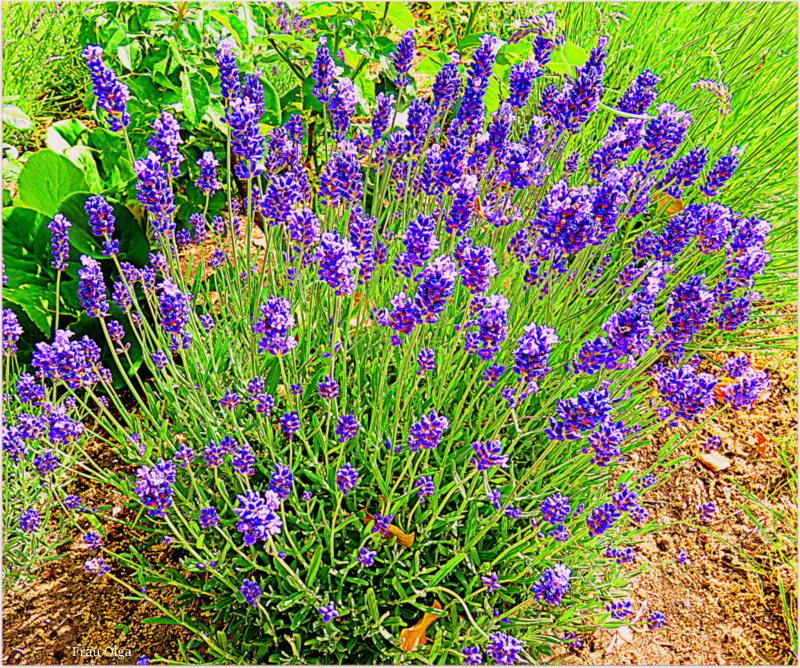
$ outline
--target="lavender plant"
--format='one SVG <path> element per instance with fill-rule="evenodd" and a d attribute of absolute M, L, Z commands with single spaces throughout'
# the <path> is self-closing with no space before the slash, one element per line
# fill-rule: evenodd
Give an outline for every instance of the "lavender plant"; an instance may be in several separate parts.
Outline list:
<path fill-rule="evenodd" d="M 265 133 L 260 123 L 265 93 L 255 76 L 240 74 L 235 45 L 222 42 L 216 54 L 228 137 L 202 156 L 196 184 L 207 204 L 178 221 L 171 176 L 191 138 L 167 111 L 154 123 L 150 151 L 135 160 L 138 197 L 154 233 L 149 265 L 137 266 L 119 258 L 102 196 L 86 201 L 86 213 L 120 279 L 108 286 L 98 260 L 82 256 L 77 293 L 86 315 L 98 321 L 129 400 L 115 393 L 94 342 L 62 330 L 36 346 L 32 364 L 51 396 L 96 419 L 95 436 L 127 462 L 129 474 L 109 474 L 51 437 L 41 468 L 68 452 L 129 499 L 130 522 L 156 543 L 168 538 L 181 570 L 152 561 L 139 546 L 114 556 L 93 536 L 84 541 L 98 553 L 86 566 L 97 576 L 114 576 L 110 562 L 132 569 L 131 593 L 152 600 L 138 588 L 178 587 L 181 603 L 196 599 L 213 612 L 210 621 L 161 607 L 164 616 L 187 627 L 221 661 L 349 663 L 401 661 L 400 632 L 426 611 L 439 617 L 426 659 L 432 663 L 537 662 L 556 644 L 631 614 L 624 566 L 635 559 L 636 537 L 649 528 L 645 490 L 669 478 L 668 452 L 638 471 L 627 456 L 653 432 L 678 419 L 693 425 L 710 413 L 718 378 L 698 370 L 692 354 L 719 331 L 736 331 L 758 306 L 754 283 L 771 259 L 763 248 L 771 225 L 716 201 L 735 166 L 735 149 L 716 146 L 687 150 L 692 114 L 658 98 L 659 76 L 644 70 L 619 96 L 604 89 L 607 41 L 601 37 L 585 61 L 551 84 L 542 69 L 564 44 L 551 14 L 530 20 L 514 38 L 529 58 L 503 81 L 505 101 L 487 118 L 484 101 L 502 41 L 487 33 L 472 54 L 457 54 L 436 79 L 431 99 L 411 96 L 408 86 L 416 40 L 406 32 L 390 59 L 398 94 L 377 97 L 371 119 L 356 116 L 356 94 L 350 80 L 337 78 L 327 40 L 321 37 L 311 77 L 327 126 L 326 162 L 313 174 L 303 158 L 304 122 L 299 116 Z M 86 52 L 110 130 L 125 132 L 127 91 L 90 46 Z M 724 398 L 735 408 L 746 406 L 767 380 L 759 372 L 742 370 Z M 221 188 L 230 204 L 224 217 L 208 216 L 207 198 Z M 659 203 L 665 193 L 695 202 L 671 218 Z M 144 350 L 142 373 L 132 376 L 128 345 Z M 655 628 L 666 622 L 659 613 L 638 623 Z M 58 219 L 51 228 L 59 235 L 69 221 Z"/>

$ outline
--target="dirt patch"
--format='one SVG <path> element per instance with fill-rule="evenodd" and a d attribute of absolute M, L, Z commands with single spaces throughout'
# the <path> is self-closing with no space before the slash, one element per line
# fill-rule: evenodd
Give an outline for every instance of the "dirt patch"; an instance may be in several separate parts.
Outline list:
<path fill-rule="evenodd" d="M 790 639 L 789 623 L 797 630 L 797 427 L 796 404 L 797 351 L 761 351 L 750 355 L 753 365 L 767 369 L 771 385 L 769 391 L 763 393 L 751 411 L 726 410 L 680 447 L 675 455 L 697 453 L 700 445 L 713 435 L 722 440 L 718 451 L 732 462 L 730 468 L 714 473 L 697 459 L 674 471 L 668 483 L 650 491 L 644 505 L 664 529 L 646 537 L 636 546 L 637 560 L 628 570 L 644 569 L 633 581 L 630 591 L 635 616 L 643 619 L 656 610 L 666 615 L 664 628 L 628 627 L 622 630 L 599 630 L 584 640 L 582 648 L 563 648 L 553 658 L 557 663 L 594 665 L 673 664 L 739 665 L 744 664 L 797 664 L 797 655 Z M 648 445 L 636 451 L 631 459 L 638 468 L 648 468 L 671 437 L 690 433 L 686 424 L 658 432 Z M 796 311 L 781 311 L 783 322 L 769 332 L 770 338 L 797 337 Z M 698 506 L 712 500 L 717 510 L 713 520 L 697 529 Z M 687 551 L 690 563 L 678 564 L 675 557 L 679 549 Z M 709 355 L 715 362 L 722 364 L 729 354 Z M 692 524 L 666 526 L 683 520 Z"/>

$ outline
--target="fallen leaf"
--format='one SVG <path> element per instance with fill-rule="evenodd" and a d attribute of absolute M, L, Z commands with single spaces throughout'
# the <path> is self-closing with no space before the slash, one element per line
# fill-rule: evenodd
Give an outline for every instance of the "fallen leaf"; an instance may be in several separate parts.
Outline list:
<path fill-rule="evenodd" d="M 714 389 L 715 395 L 717 402 L 723 404 L 727 403 L 725 396 L 724 391 L 726 387 L 735 383 L 734 379 L 727 377 L 721 377 L 718 381 Z"/>
<path fill-rule="evenodd" d="M 633 642 L 633 635 L 630 626 L 623 626 L 616 629 L 617 634 L 622 641 L 629 644 Z"/>
<path fill-rule="evenodd" d="M 474 199 L 474 209 L 477 216 L 484 220 L 488 220 L 483 210 L 481 201 L 479 196 L 477 194 Z"/>
<path fill-rule="evenodd" d="M 772 442 L 765 437 L 760 431 L 756 431 L 756 436 L 758 440 L 758 444 L 756 447 L 756 451 L 759 456 L 764 456 L 767 452 Z"/>
<path fill-rule="evenodd" d="M 392 537 L 397 538 L 398 543 L 406 547 L 412 547 L 415 537 L 415 533 L 407 534 L 391 523 L 388 528 L 390 533 L 387 535 L 383 535 L 384 540 L 390 540 Z M 363 511 L 365 516 L 361 519 L 367 524 L 374 519 L 374 516 L 365 510 Z"/>
<path fill-rule="evenodd" d="M 700 453 L 697 458 L 703 464 L 712 471 L 717 472 L 724 470 L 731 466 L 732 462 L 726 456 L 713 452 L 708 453 Z"/>
<path fill-rule="evenodd" d="M 664 193 L 659 194 L 655 194 L 652 199 L 656 203 L 658 215 L 665 213 L 669 218 L 683 211 L 684 207 L 683 199 L 676 199 Z"/>
<path fill-rule="evenodd" d="M 401 631 L 401 650 L 406 651 L 415 651 L 418 646 L 423 646 L 427 643 L 426 630 L 431 624 L 438 619 L 438 616 L 428 613 L 424 613 L 422 618 L 414 625 Z M 441 604 L 435 600 L 432 607 L 438 610 L 442 609 Z"/>

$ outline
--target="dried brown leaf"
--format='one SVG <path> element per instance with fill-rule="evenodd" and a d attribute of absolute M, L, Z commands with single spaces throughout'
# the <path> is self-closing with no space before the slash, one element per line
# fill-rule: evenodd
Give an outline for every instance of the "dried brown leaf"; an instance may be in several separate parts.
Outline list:
<path fill-rule="evenodd" d="M 710 452 L 712 453 L 700 453 L 697 458 L 702 463 L 711 470 L 717 472 L 724 470 L 731 466 L 732 463 L 730 459 L 718 453 Z"/>
<path fill-rule="evenodd" d="M 414 625 L 401 631 L 401 649 L 406 652 L 411 651 L 415 651 L 417 647 L 424 646 L 427 642 L 426 631 L 431 624 L 438 619 L 438 616 L 428 613 L 424 613 L 422 618 Z M 434 601 L 433 608 L 439 610 L 443 608 L 438 601 Z"/>
<path fill-rule="evenodd" d="M 406 534 L 400 529 L 396 525 L 390 524 L 388 528 L 390 534 L 382 536 L 386 541 L 396 537 L 398 543 L 406 547 L 412 547 L 415 537 L 415 533 Z M 365 523 L 369 523 L 375 517 L 364 509 L 365 516 L 362 518 Z"/>

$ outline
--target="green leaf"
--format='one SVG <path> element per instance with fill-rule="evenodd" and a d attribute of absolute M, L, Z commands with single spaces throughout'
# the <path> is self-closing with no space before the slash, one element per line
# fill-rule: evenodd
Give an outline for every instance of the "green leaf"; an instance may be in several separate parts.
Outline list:
<path fill-rule="evenodd" d="M 170 618 L 164 617 L 150 617 L 142 620 L 142 623 L 149 624 L 147 623 L 158 624 L 181 625 L 174 620 Z"/>
<path fill-rule="evenodd" d="M 429 50 L 417 67 L 417 71 L 430 76 L 435 76 L 446 62 L 446 57 L 444 53 L 440 51 L 431 51 Z"/>
<path fill-rule="evenodd" d="M 449 560 L 441 570 L 437 573 L 436 573 L 427 586 L 428 588 L 436 586 L 440 582 L 462 562 L 467 556 L 467 552 L 460 552 Z"/>
<path fill-rule="evenodd" d="M 18 130 L 28 130 L 33 128 L 33 123 L 29 116 L 16 106 L 3 104 L 2 111 L 2 122 Z"/>
<path fill-rule="evenodd" d="M 38 211 L 48 216 L 53 216 L 58 210 L 60 203 L 72 193 L 88 190 L 88 185 L 82 172 L 67 158 L 46 148 L 35 153 L 30 157 L 20 173 L 18 183 L 19 199 L 24 206 Z"/>
<path fill-rule="evenodd" d="M 271 82 L 264 78 L 260 78 L 264 88 L 264 103 L 265 111 L 261 118 L 261 122 L 271 126 L 276 127 L 282 124 L 282 119 L 280 98 L 275 88 Z"/>
<path fill-rule="evenodd" d="M 94 150 L 86 146 L 73 146 L 65 151 L 65 156 L 81 169 L 91 192 L 100 193 L 104 188 L 103 182 L 98 171 L 97 164 L 94 157 Z"/>
<path fill-rule="evenodd" d="M 319 546 L 313 556 L 307 572 L 306 583 L 307 587 L 311 587 L 315 579 L 320 566 L 324 549 L 323 546 Z"/>
<path fill-rule="evenodd" d="M 249 43 L 250 39 L 245 25 L 238 17 L 229 13 L 225 13 L 218 11 L 210 11 L 209 14 L 225 27 L 238 43 L 239 47 Z"/>
<path fill-rule="evenodd" d="M 394 25 L 401 33 L 415 28 L 415 20 L 410 10 L 405 6 L 404 2 L 389 2 L 389 7 L 387 15 L 388 21 Z"/>
<path fill-rule="evenodd" d="M 69 119 L 55 122 L 47 129 L 45 139 L 46 147 L 60 154 L 64 154 L 68 149 L 77 145 L 84 133 L 88 132 L 88 128 L 77 119 Z"/>
<path fill-rule="evenodd" d="M 181 83 L 181 100 L 184 113 L 191 127 L 196 127 L 205 114 L 210 102 L 210 91 L 207 83 L 203 77 L 198 73 L 188 74 L 186 70 L 183 70 L 180 75 Z"/>
<path fill-rule="evenodd" d="M 580 67 L 585 63 L 589 56 L 588 52 L 571 42 L 566 42 L 564 46 L 555 49 L 550 60 L 547 65 L 550 70 L 560 74 L 574 74 L 576 68 Z"/>
<path fill-rule="evenodd" d="M 132 72 L 138 64 L 141 59 L 141 46 L 138 41 L 133 41 L 127 44 L 121 45 L 117 48 L 117 55 L 122 65 L 128 70 Z"/>
<path fill-rule="evenodd" d="M 480 44 L 480 39 L 481 35 L 477 34 L 470 34 L 461 39 L 456 46 L 456 51 L 461 52 L 472 49 L 477 48 Z"/>

